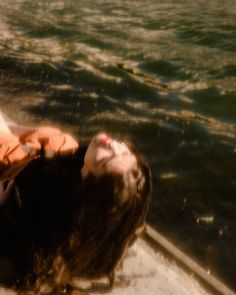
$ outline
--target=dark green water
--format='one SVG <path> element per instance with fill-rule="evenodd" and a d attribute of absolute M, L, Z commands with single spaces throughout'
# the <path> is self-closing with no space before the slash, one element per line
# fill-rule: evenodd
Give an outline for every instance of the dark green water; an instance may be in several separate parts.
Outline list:
<path fill-rule="evenodd" d="M 53 1 L 0 0 L 0 108 L 16 121 L 23 124 L 53 124 L 70 131 L 82 141 L 86 141 L 96 132 L 102 129 L 127 135 L 148 158 L 153 172 L 154 188 L 153 199 L 149 216 L 149 222 L 232 288 L 236 288 L 236 227 L 236 23 L 236 0 L 180 1 L 141 0 Z"/>

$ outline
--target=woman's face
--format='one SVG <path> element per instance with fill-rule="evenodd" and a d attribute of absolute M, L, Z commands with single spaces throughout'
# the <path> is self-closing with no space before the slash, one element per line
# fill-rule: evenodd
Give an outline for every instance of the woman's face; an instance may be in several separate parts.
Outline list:
<path fill-rule="evenodd" d="M 82 169 L 82 176 L 85 176 L 89 173 L 99 176 L 105 173 L 115 173 L 122 174 L 128 171 L 137 169 L 137 160 L 135 156 L 125 144 L 117 141 L 107 135 L 103 133 L 98 133 L 91 141 L 86 152 L 84 160 L 84 165 Z"/>

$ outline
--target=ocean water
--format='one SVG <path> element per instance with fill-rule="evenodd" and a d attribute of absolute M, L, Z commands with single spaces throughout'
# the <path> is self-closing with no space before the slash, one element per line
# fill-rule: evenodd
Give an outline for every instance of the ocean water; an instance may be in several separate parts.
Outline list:
<path fill-rule="evenodd" d="M 88 142 L 92 135 L 101 130 L 123 135 L 132 140 L 149 161 L 153 176 L 153 197 L 148 219 L 150 223 L 194 259 L 232 288 L 236 288 L 236 151 L 236 0 L 189 1 L 185 0 L 135 0 L 92 0 L 83 1 L 69 0 L 60 1 L 48 0 L 31 1 L 27 0 L 0 0 L 0 108 L 18 123 L 27 125 L 52 124 L 72 133 L 82 142 Z"/>

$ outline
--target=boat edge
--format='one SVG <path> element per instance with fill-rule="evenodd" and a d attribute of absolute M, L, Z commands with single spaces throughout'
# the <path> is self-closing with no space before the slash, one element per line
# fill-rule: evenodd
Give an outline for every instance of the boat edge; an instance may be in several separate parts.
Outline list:
<path fill-rule="evenodd" d="M 211 274 L 205 269 L 188 256 L 175 246 L 167 239 L 150 225 L 146 225 L 146 231 L 143 236 L 143 238 L 149 245 L 154 251 L 160 250 L 167 257 L 176 260 L 174 261 L 197 278 L 200 284 L 204 285 L 204 287 L 214 294 L 221 295 L 236 295 L 236 293 L 228 287 L 217 278 Z"/>

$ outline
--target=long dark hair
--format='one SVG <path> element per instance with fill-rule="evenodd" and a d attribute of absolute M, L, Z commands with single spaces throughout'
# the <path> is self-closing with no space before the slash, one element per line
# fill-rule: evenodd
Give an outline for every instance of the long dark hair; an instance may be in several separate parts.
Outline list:
<path fill-rule="evenodd" d="M 137 171 L 131 171 L 124 175 L 110 174 L 104 175 L 98 178 L 93 175 L 88 175 L 82 185 L 82 189 L 83 201 L 79 210 L 74 219 L 74 236 L 71 238 L 75 240 L 71 249 L 73 254 L 77 246 L 80 254 L 75 258 L 71 260 L 74 270 L 78 272 L 80 276 L 89 277 L 98 277 L 106 275 L 108 276 L 112 273 L 122 257 L 126 249 L 135 237 L 137 231 L 144 223 L 149 203 L 151 186 L 150 173 L 147 165 L 140 158 L 138 163 L 139 167 Z"/>
<path fill-rule="evenodd" d="M 53 283 L 58 284 L 72 276 L 91 278 L 106 276 L 112 277 L 115 269 L 129 245 L 135 238 L 138 229 L 144 224 L 150 200 L 151 188 L 151 179 L 150 170 L 145 160 L 135 152 L 138 164 L 138 169 L 122 175 L 114 174 L 105 174 L 99 177 L 90 174 L 82 180 L 80 172 L 86 148 L 81 148 L 73 154 L 50 158 L 41 157 L 30 162 L 19 174 L 15 179 L 15 194 L 20 200 L 20 209 L 21 215 L 18 235 L 17 250 L 14 255 L 13 263 L 23 279 L 31 272 L 31 282 L 40 282 L 40 276 L 47 276 L 50 270 L 56 278 Z M 64 273 L 59 274 L 63 268 Z"/>

